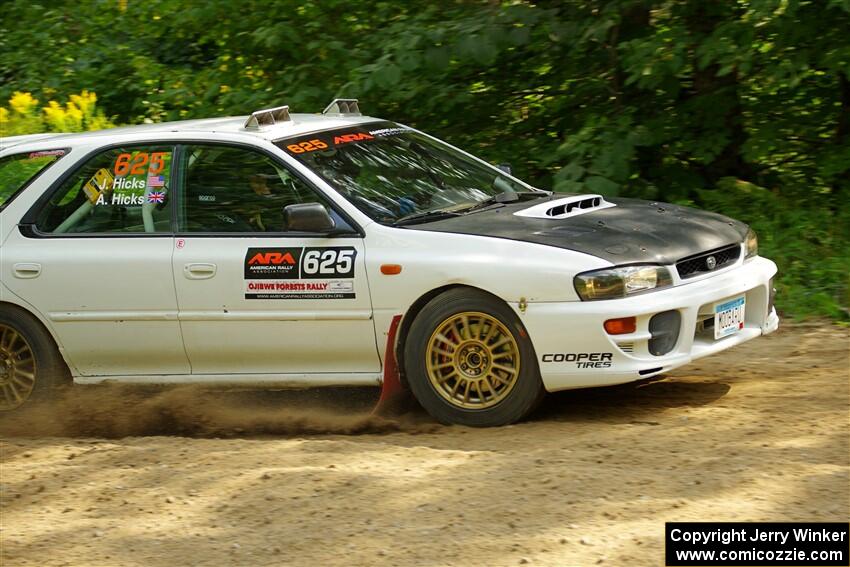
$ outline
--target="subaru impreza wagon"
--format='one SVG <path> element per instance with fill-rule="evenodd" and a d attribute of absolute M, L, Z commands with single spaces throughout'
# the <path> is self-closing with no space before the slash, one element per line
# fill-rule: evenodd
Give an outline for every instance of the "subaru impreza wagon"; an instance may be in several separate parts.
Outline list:
<path fill-rule="evenodd" d="M 650 377 L 776 330 L 779 321 L 773 303 L 774 263 L 758 255 L 756 235 L 743 223 L 717 214 L 670 204 L 588 194 L 558 194 L 533 188 L 509 173 L 412 127 L 360 114 L 356 99 L 337 99 L 320 114 L 291 114 L 285 105 L 244 116 L 144 125 L 78 134 L 45 134 L 0 138 L 0 408 L 7 410 L 44 399 L 64 383 L 200 383 L 257 386 L 379 386 L 396 367 L 401 382 L 438 421 L 479 426 L 509 424 L 526 416 L 547 391 L 616 384 Z"/>

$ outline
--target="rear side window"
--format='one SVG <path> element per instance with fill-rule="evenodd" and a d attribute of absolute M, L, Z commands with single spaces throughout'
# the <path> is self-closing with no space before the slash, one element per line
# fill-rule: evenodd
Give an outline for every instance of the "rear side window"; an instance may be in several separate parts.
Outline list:
<path fill-rule="evenodd" d="M 169 204 L 173 147 L 152 145 L 109 149 L 94 156 L 63 182 L 38 214 L 35 227 L 42 233 L 61 234 L 86 233 L 154 233 L 171 231 L 171 220 Z"/>
<path fill-rule="evenodd" d="M 50 150 L 46 151 L 30 152 L 11 155 L 0 158 L 0 211 L 17 196 L 17 195 L 39 175 L 61 158 L 65 154 L 65 150 Z"/>

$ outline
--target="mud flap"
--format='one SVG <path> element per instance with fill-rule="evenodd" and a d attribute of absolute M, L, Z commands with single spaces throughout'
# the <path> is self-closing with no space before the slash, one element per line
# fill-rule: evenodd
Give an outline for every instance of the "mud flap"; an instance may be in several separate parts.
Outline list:
<path fill-rule="evenodd" d="M 403 413 L 412 398 L 402 385 L 395 350 L 396 340 L 402 315 L 398 314 L 393 317 L 388 331 L 384 358 L 383 379 L 380 397 L 371 414 L 385 416 Z"/>

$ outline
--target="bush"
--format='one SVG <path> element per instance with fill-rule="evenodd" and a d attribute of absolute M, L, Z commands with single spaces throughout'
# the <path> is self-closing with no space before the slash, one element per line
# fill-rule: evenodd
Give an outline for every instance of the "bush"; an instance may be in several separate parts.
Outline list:
<path fill-rule="evenodd" d="M 50 100 L 47 106 L 39 109 L 39 101 L 29 92 L 14 92 L 8 102 L 8 108 L 0 105 L 0 137 L 47 132 L 77 132 L 109 128 L 115 125 L 96 107 L 97 95 L 84 89 L 80 94 L 71 94 L 68 101 L 63 105 L 54 100 Z"/>
<path fill-rule="evenodd" d="M 775 281 L 777 290 L 776 306 L 784 315 L 799 319 L 820 315 L 840 319 L 850 319 L 850 287 L 848 283 L 848 271 L 850 267 L 850 210 L 839 200 L 830 201 L 813 193 L 795 200 L 784 197 L 762 187 L 736 179 L 728 178 L 721 181 L 715 189 L 702 191 L 699 195 L 702 207 L 749 222 L 758 235 L 760 254 L 777 262 L 779 272 Z M 808 201 L 819 201 L 816 206 L 810 204 L 802 205 Z"/>

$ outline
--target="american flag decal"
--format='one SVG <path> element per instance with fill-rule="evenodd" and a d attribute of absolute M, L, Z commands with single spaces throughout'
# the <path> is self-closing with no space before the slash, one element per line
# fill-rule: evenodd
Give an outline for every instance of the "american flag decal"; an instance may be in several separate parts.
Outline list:
<path fill-rule="evenodd" d="M 164 192 L 160 191 L 155 191 L 150 193 L 149 192 L 147 199 L 148 203 L 159 204 L 164 203 L 165 197 Z"/>
<path fill-rule="evenodd" d="M 164 176 L 148 176 L 147 181 L 147 187 L 164 187 Z"/>

